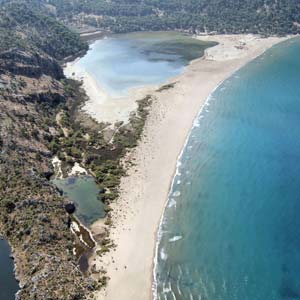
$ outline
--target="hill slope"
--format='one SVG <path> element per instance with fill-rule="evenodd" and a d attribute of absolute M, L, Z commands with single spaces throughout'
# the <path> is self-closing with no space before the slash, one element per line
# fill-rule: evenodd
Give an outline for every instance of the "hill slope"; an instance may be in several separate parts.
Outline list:
<path fill-rule="evenodd" d="M 58 110 L 75 100 L 66 92 L 66 82 L 61 68 L 57 60 L 84 50 L 88 47 L 79 40 L 78 36 L 52 18 L 30 10 L 26 5 L 5 4 L 0 7 L 0 42 L 0 235 L 6 237 L 13 249 L 17 277 L 20 281 L 19 299 L 59 299 L 63 300 L 86 299 L 89 293 L 96 287 L 96 283 L 82 274 L 77 267 L 77 259 L 73 254 L 74 245 L 79 240 L 70 232 L 70 218 L 64 207 L 65 202 L 55 187 L 50 184 L 49 178 L 53 172 L 50 159 L 52 155 L 49 143 L 60 134 L 60 129 L 55 121 Z"/>
<path fill-rule="evenodd" d="M 219 33 L 259 33 L 267 35 L 276 34 L 281 35 L 289 33 L 300 33 L 300 3 L 296 0 L 184 0 L 115 0 L 108 1 L 104 0 L 88 0 L 84 1 L 76 0 L 44 0 L 40 1 L 34 0 L 30 0 L 31 5 L 38 9 L 42 9 L 62 20 L 67 24 L 71 24 L 78 27 L 83 24 L 88 24 L 95 27 L 110 30 L 114 32 L 122 32 L 142 30 L 172 30 L 176 29 L 192 31 L 205 31 L 210 32 L 215 31 Z"/>

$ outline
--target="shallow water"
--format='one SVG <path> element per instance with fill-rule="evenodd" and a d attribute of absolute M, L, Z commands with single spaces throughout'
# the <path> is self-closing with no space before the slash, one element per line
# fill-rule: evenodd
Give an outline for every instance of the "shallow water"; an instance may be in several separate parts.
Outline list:
<path fill-rule="evenodd" d="M 13 300 L 15 299 L 15 295 L 17 292 L 19 288 L 18 283 L 15 278 L 14 273 L 14 266 L 13 261 L 10 257 L 11 252 L 10 248 L 8 244 L 5 240 L 0 240 L 0 299 L 3 300 Z"/>
<path fill-rule="evenodd" d="M 75 63 L 77 66 L 86 71 L 93 76 L 101 87 L 113 97 L 127 96 L 129 89 L 154 84 L 161 84 L 172 77 L 180 74 L 185 66 L 192 60 L 202 56 L 206 48 L 215 44 L 210 42 L 205 42 L 197 40 L 181 33 L 171 32 L 145 32 L 143 33 L 136 33 L 117 35 L 96 41 L 85 56 Z"/>
<path fill-rule="evenodd" d="M 158 298 L 162 300 L 185 300 L 189 299 L 216 300 L 261 300 L 300 299 L 300 104 L 300 39 L 294 39 L 274 47 L 263 55 L 247 65 L 222 84 L 213 94 L 196 121 L 181 159 L 181 164 L 176 175 L 160 233 L 161 239 L 158 250 L 157 283 Z"/>
<path fill-rule="evenodd" d="M 57 179 L 53 180 L 53 183 L 64 192 L 64 195 L 76 204 L 76 210 L 75 214 L 84 225 L 88 226 L 97 220 L 104 217 L 105 215 L 103 202 L 98 198 L 99 188 L 95 182 L 94 178 L 87 176 L 80 176 L 76 177 L 71 177 L 64 179 Z"/>

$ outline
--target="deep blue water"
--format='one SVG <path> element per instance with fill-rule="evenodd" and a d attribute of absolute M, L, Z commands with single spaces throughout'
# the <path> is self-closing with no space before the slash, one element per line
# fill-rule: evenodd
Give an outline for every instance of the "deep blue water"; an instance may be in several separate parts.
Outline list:
<path fill-rule="evenodd" d="M 214 300 L 283 300 L 300 299 L 300 39 L 294 39 L 275 46 L 263 55 L 247 65 L 227 80 L 215 91 L 195 123 L 187 145 L 184 151 L 165 214 L 162 230 L 162 238 L 159 246 L 157 274 L 159 300 L 187 300 L 191 299 Z"/>
<path fill-rule="evenodd" d="M 0 299 L 3 300 L 13 300 L 15 299 L 15 295 L 17 292 L 19 288 L 18 283 L 15 278 L 14 275 L 14 266 L 13 261 L 10 257 L 11 252 L 10 248 L 8 244 L 5 240 L 0 240 Z"/>

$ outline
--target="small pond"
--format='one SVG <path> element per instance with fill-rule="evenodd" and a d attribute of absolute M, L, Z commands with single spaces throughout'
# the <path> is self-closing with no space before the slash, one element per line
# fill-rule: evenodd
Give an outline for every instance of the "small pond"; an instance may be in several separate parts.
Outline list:
<path fill-rule="evenodd" d="M 89 226 L 97 220 L 105 216 L 104 205 L 99 197 L 99 188 L 95 182 L 94 178 L 90 176 L 79 176 L 77 177 L 70 177 L 63 179 L 54 179 L 53 182 L 56 186 L 62 190 L 65 196 L 75 203 L 76 207 L 76 211 L 75 214 L 78 218 L 85 226 Z"/>

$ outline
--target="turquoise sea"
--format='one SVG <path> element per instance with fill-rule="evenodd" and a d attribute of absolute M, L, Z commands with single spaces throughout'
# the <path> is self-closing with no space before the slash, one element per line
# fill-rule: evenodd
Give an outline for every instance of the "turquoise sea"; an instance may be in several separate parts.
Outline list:
<path fill-rule="evenodd" d="M 180 160 L 160 230 L 156 269 L 157 299 L 164 300 L 286 300 L 300 299 L 300 39 L 296 38 L 275 46 L 264 54 L 245 66 L 222 84 L 211 96 L 196 120 Z"/>

